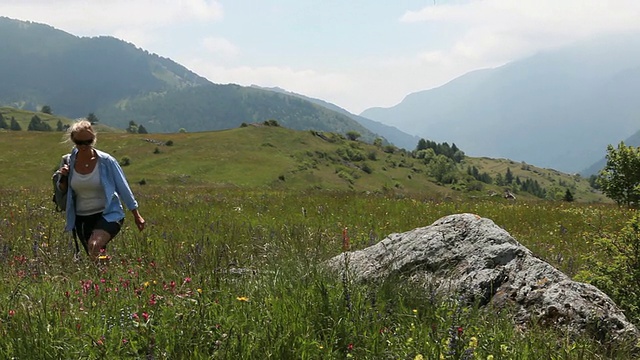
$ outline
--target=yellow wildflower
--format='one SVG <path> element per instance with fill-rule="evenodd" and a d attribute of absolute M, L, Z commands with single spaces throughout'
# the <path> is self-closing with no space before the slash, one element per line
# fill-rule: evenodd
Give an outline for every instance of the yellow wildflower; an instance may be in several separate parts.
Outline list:
<path fill-rule="evenodd" d="M 473 338 L 472 336 L 469 342 L 469 347 L 474 348 L 476 348 L 478 345 L 478 341 L 477 337 L 474 336 Z"/>
<path fill-rule="evenodd" d="M 245 302 L 249 301 L 249 298 L 248 297 L 240 296 L 236 298 L 238 301 L 242 301 Z"/>

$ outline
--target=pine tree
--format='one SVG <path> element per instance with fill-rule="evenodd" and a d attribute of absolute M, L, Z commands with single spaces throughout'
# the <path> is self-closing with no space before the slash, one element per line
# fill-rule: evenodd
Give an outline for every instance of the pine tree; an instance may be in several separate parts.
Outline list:
<path fill-rule="evenodd" d="M 569 202 L 573 202 L 574 200 L 573 194 L 571 193 L 569 189 L 567 189 L 563 198 L 564 201 Z"/>
<path fill-rule="evenodd" d="M 15 131 L 21 131 L 22 129 L 20 125 L 15 118 L 16 117 L 12 117 L 11 119 L 10 130 Z"/>
<path fill-rule="evenodd" d="M 504 179 L 506 184 L 512 184 L 514 177 L 510 169 L 511 168 L 507 168 L 507 170 Z"/>

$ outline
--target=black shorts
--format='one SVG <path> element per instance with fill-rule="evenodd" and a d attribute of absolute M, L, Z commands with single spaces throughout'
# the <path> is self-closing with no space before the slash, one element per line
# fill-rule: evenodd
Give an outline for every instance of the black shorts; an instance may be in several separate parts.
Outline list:
<path fill-rule="evenodd" d="M 93 215 L 83 216 L 77 215 L 75 223 L 74 231 L 76 235 L 81 242 L 86 252 L 88 252 L 88 241 L 93 231 L 97 229 L 105 231 L 110 234 L 112 240 L 119 232 L 124 221 L 124 219 L 117 222 L 107 222 L 102 215 L 102 213 L 98 213 Z"/>

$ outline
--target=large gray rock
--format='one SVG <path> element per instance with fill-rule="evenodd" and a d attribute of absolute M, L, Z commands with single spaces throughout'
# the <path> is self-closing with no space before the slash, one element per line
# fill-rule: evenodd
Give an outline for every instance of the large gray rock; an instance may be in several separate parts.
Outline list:
<path fill-rule="evenodd" d="M 378 281 L 398 275 L 410 281 L 441 293 L 458 295 L 470 302 L 478 302 L 482 305 L 490 304 L 501 308 L 507 306 L 516 308 L 515 324 L 524 328 L 531 321 L 560 327 L 576 334 L 587 334 L 603 342 L 639 339 L 638 329 L 626 319 L 623 313 L 608 296 L 594 286 L 573 281 L 566 275 L 549 264 L 537 258 L 525 247 L 492 221 L 473 214 L 458 214 L 441 218 L 429 226 L 398 234 L 392 234 L 373 246 L 359 251 L 343 253 L 327 261 L 326 266 L 335 271 L 344 272 L 346 255 L 350 279 L 357 281 Z"/>

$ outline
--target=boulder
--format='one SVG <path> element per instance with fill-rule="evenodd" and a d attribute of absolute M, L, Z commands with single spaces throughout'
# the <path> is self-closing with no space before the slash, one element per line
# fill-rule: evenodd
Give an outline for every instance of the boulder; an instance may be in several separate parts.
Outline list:
<path fill-rule="evenodd" d="M 608 296 L 592 285 L 573 281 L 565 274 L 537 257 L 491 220 L 472 214 L 457 214 L 441 218 L 429 226 L 415 229 L 404 233 L 391 234 L 376 244 L 362 250 L 343 253 L 327 261 L 325 266 L 334 271 L 343 272 L 347 262 L 348 275 L 353 281 L 370 282 L 381 281 L 391 276 L 396 276 L 442 294 L 456 295 L 470 303 L 478 303 L 483 306 L 508 307 L 515 310 L 514 321 L 516 326 L 524 328 L 533 321 L 557 327 L 574 334 L 586 334 L 606 343 L 640 339 L 638 330 Z"/>

